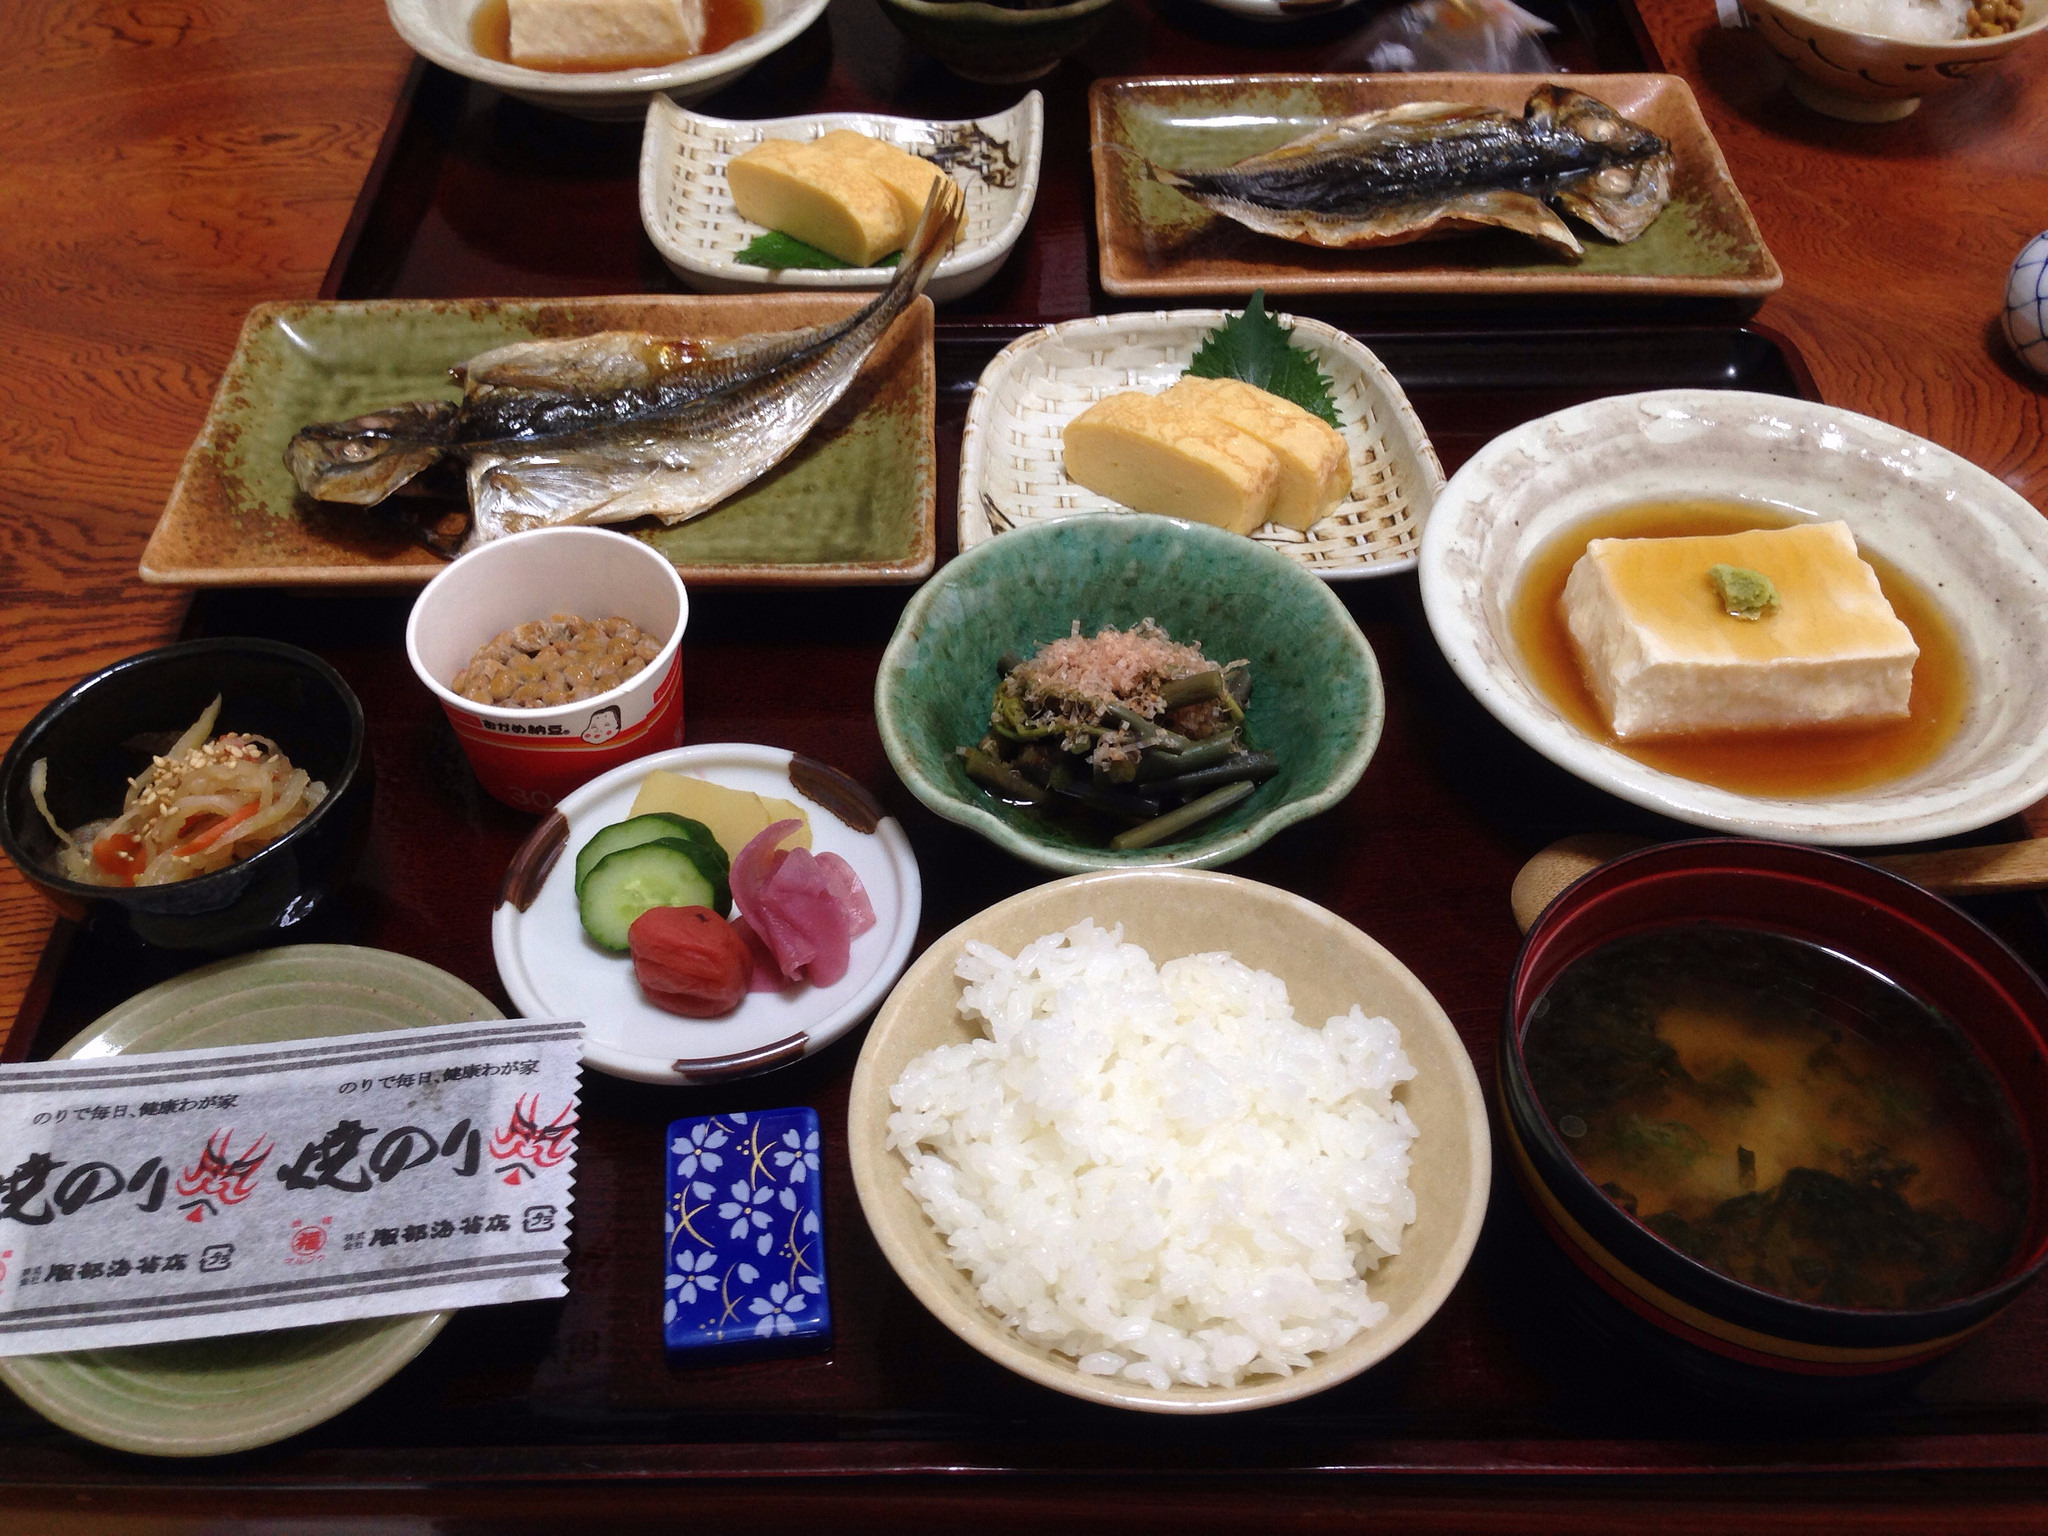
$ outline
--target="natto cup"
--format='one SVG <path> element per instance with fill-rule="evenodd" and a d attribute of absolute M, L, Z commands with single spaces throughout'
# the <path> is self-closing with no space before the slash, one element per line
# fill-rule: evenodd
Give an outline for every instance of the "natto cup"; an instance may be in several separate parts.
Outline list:
<path fill-rule="evenodd" d="M 494 797 L 522 809 L 545 812 L 570 790 L 626 761 L 680 745 L 683 735 L 682 673 L 678 646 L 689 615 L 685 586 L 670 561 L 646 544 L 602 528 L 566 527 L 531 531 L 493 542 L 459 558 L 427 585 L 413 607 L 406 630 L 407 655 L 418 677 L 440 701 L 483 788 Z M 456 694 L 450 684 L 479 648 L 504 631 L 561 612 L 594 620 L 618 615 L 665 641 L 652 663 L 617 687 L 571 704 L 531 708 L 481 704 Z"/>

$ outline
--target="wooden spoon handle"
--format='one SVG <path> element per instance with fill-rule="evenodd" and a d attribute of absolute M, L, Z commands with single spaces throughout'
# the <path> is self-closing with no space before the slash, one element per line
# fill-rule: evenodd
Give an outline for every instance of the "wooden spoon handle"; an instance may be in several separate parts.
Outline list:
<path fill-rule="evenodd" d="M 1942 895 L 1967 895 L 2048 887 L 2048 839 L 2035 839 L 2022 842 L 1880 856 L 1869 861 Z"/>
<path fill-rule="evenodd" d="M 1946 897 L 2048 888 L 2048 838 L 2013 843 L 1878 856 L 1868 861 Z M 1518 874 L 1511 891 L 1511 906 L 1520 929 L 1526 933 L 1541 913 L 1567 885 L 1613 858 L 1649 845 L 1646 839 L 1622 834 L 1580 834 L 1559 840 L 1533 857 Z"/>

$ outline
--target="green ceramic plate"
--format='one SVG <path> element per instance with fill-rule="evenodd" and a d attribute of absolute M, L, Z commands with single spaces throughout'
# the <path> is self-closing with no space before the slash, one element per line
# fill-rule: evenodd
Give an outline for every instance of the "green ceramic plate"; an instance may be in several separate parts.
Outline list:
<path fill-rule="evenodd" d="M 1245 537 L 1155 516 L 1104 514 L 1027 527 L 976 547 L 943 568 L 910 602 L 884 655 L 876 685 L 877 722 L 891 763 L 916 796 L 939 815 L 971 828 L 1026 861 L 1067 872 L 1139 865 L 1213 867 L 1247 854 L 1282 828 L 1328 809 L 1356 785 L 1376 747 L 1385 715 L 1377 660 L 1363 634 L 1328 586 L 1279 554 Z M 1184 840 L 1122 853 L 1082 841 L 1074 832 L 993 798 L 969 780 L 956 750 L 986 733 L 998 659 L 1008 649 L 1027 654 L 1079 623 L 1087 634 L 1108 623 L 1124 627 L 1148 617 L 1218 661 L 1247 658 L 1253 675 L 1247 725 L 1256 744 L 1279 754 L 1283 771 L 1240 804 Z"/>
<path fill-rule="evenodd" d="M 292 435 L 307 422 L 347 418 L 397 401 L 460 397 L 447 371 L 461 361 L 505 342 L 627 328 L 661 335 L 718 338 L 818 324 L 858 308 L 860 296 L 787 294 L 516 301 L 483 300 L 268 304 L 250 312 L 211 408 L 140 562 L 143 580 L 165 585 L 420 585 L 445 566 L 387 511 L 317 503 L 299 494 L 281 458 Z M 661 548 L 690 582 L 729 585 L 834 585 L 913 581 L 929 573 L 936 557 L 932 307 L 921 299 L 885 335 L 844 397 L 780 466 L 712 512 L 671 528 L 650 520 L 616 526 Z"/>
<path fill-rule="evenodd" d="M 1677 76 L 1654 74 L 1572 75 L 1557 77 L 1659 134 L 1673 146 L 1672 198 L 1662 215 L 1634 243 L 1616 243 L 1574 226 L 1586 249 L 1576 263 L 1527 238 L 1498 230 L 1368 250 L 1330 250 L 1256 233 L 1204 208 L 1145 174 L 1144 160 L 1169 169 L 1216 168 L 1270 150 L 1338 118 L 1418 101 L 1448 101 L 1503 109 L 1518 115 L 1545 75 L 1280 75 L 1098 80 L 1090 90 L 1100 278 L 1110 294 L 1173 297 L 1265 291 L 1270 295 L 1437 293 L 1481 299 L 1532 298 L 1539 295 L 1760 298 L 1782 286 L 1782 275 L 1729 172 L 1688 85 Z"/>
<path fill-rule="evenodd" d="M 199 1456 L 246 1450 L 286 1438 L 338 1414 L 390 1378 L 435 1338 L 452 1313 L 441 1312 L 165 1344 L 0 1359 L 0 1380 L 45 1417 L 80 1436 L 120 1450 L 163 1456 Z M 323 1037 L 503 1017 L 486 997 L 450 975 L 406 956 L 351 946 L 302 944 L 210 964 L 146 991 L 111 1011 L 56 1053 L 59 1058 L 95 1057 Z"/>

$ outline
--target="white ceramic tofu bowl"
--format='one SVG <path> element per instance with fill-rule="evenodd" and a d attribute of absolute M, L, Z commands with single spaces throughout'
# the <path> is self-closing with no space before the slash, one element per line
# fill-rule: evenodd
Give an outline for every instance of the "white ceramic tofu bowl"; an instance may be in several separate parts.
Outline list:
<path fill-rule="evenodd" d="M 1956 454 L 1877 420 L 1817 403 L 1735 391 L 1679 390 L 1606 398 L 1526 423 L 1489 443 L 1454 475 L 1436 502 L 1421 541 L 1420 580 L 1427 619 L 1450 664 L 1483 705 L 1520 738 L 1562 767 L 1623 799 L 1691 824 L 1736 833 L 1839 846 L 1906 843 L 1974 831 L 2048 794 L 2048 521 L 2024 498 Z M 1955 633 L 1971 691 L 1962 725 L 1934 762 L 1904 777 L 1847 794 L 1808 799 L 1737 794 L 1650 768 L 1568 722 L 1528 677 L 1511 636 L 1510 605 L 1531 555 L 1569 527 L 1605 512 L 1655 500 L 1743 501 L 1818 520 L 1845 519 L 1861 547 L 1888 560 L 1925 588 Z"/>
<path fill-rule="evenodd" d="M 756 33 L 718 51 L 660 67 L 581 74 L 528 69 L 483 57 L 471 43 L 471 19 L 481 0 L 385 0 L 392 25 L 415 52 L 457 74 L 488 84 L 529 103 L 590 119 L 629 120 L 640 116 L 654 97 L 690 101 L 703 98 L 734 82 L 756 63 L 797 37 L 823 13 L 829 0 L 757 0 L 763 21 Z"/>
<path fill-rule="evenodd" d="M 666 263 L 686 285 L 699 292 L 720 293 L 800 289 L 880 290 L 891 279 L 894 267 L 776 270 L 739 262 L 735 254 L 764 229 L 738 215 L 725 174 L 727 162 L 770 137 L 810 142 L 835 129 L 851 129 L 944 165 L 965 194 L 965 226 L 953 250 L 942 258 L 926 289 L 935 304 L 971 294 L 992 278 L 1017 244 L 1032 210 L 1039 178 L 1043 137 L 1043 97 L 1034 89 L 1007 111 L 971 121 L 932 121 L 859 113 L 836 113 L 754 121 L 733 121 L 684 110 L 661 96 L 649 101 L 638 176 L 642 226 Z"/>

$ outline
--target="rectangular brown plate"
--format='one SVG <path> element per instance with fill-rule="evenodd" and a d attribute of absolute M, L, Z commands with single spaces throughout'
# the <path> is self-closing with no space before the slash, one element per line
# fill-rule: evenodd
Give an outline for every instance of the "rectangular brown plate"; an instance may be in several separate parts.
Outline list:
<path fill-rule="evenodd" d="M 1558 78 L 1669 140 L 1675 159 L 1671 204 L 1637 241 L 1623 246 L 1580 228 L 1586 253 L 1576 264 L 1529 239 L 1503 230 L 1362 251 L 1326 250 L 1253 232 L 1200 206 L 1145 174 L 1144 160 L 1170 169 L 1216 168 L 1273 148 L 1334 119 L 1417 101 L 1450 101 L 1520 111 L 1533 90 L 1550 76 L 1425 74 L 1383 76 L 1276 74 L 1227 77 L 1097 80 L 1090 91 L 1100 282 L 1113 295 L 1176 297 L 1252 292 L 1299 295 L 1430 293 L 1492 298 L 1546 295 L 1761 299 L 1783 280 L 1684 80 L 1661 74 L 1570 75 Z"/>
<path fill-rule="evenodd" d="M 417 544 L 398 519 L 378 509 L 316 503 L 297 492 L 281 456 L 298 427 L 413 399 L 459 396 L 447 370 L 472 355 L 510 341 L 631 328 L 665 336 L 720 338 L 813 325 L 851 313 L 863 299 L 828 295 L 614 297 L 554 300 L 392 300 L 262 305 L 250 312 L 200 435 L 189 452 L 139 567 L 145 582 L 176 586 L 418 585 L 446 563 Z M 936 556 L 933 311 L 922 297 L 886 333 L 843 398 L 776 469 L 712 512 L 673 527 L 649 520 L 615 526 L 664 550 L 688 581 L 712 585 L 838 585 L 911 582 L 930 574 Z"/>

